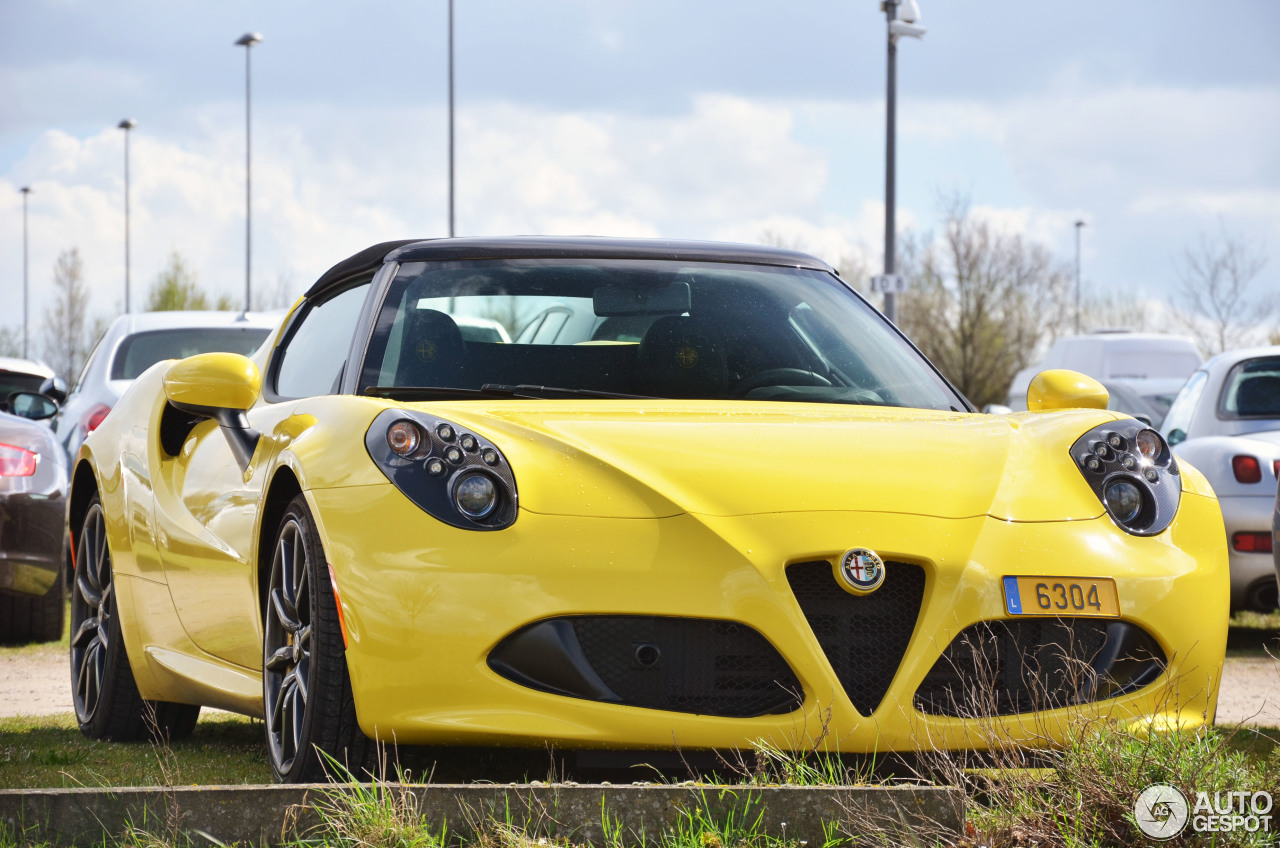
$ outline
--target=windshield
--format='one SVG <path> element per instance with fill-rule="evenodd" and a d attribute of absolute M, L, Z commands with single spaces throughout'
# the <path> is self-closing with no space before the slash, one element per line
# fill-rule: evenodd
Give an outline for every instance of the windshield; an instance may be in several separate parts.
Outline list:
<path fill-rule="evenodd" d="M 135 379 L 156 362 L 168 359 L 181 359 L 205 352 L 231 352 L 248 356 L 259 348 L 269 332 L 266 328 L 251 327 L 199 328 L 185 327 L 136 333 L 126 337 L 120 342 L 112 362 L 110 380 Z"/>
<path fill-rule="evenodd" d="M 523 396 L 565 396 L 564 391 L 533 392 L 548 387 L 590 395 L 849 403 L 964 410 L 965 404 L 887 322 L 830 274 L 813 270 L 744 265 L 623 260 L 514 260 L 404 264 L 391 284 L 378 315 L 357 390 L 396 397 L 395 389 L 440 388 L 495 392 L 520 388 Z"/>

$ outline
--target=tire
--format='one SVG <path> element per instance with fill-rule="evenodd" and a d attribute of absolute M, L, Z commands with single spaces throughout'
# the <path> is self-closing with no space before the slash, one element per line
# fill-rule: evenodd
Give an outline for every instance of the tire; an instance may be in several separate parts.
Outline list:
<path fill-rule="evenodd" d="M 80 730 L 88 738 L 124 742 L 148 739 L 167 742 L 189 736 L 197 722 L 200 706 L 144 700 L 139 694 L 124 644 L 117 608 L 110 552 L 106 537 L 104 515 L 99 499 L 95 496 L 88 508 L 79 538 L 72 591 L 70 652 L 73 701 Z"/>
<path fill-rule="evenodd" d="M 300 494 L 290 502 L 275 532 L 271 568 L 263 613 L 264 629 L 263 657 L 264 721 L 269 757 L 276 780 L 284 783 L 317 782 L 344 776 L 332 773 L 330 758 L 355 776 L 362 776 L 372 765 L 377 744 L 362 733 L 357 721 L 338 612 L 318 531 L 304 497 Z"/>
<path fill-rule="evenodd" d="M 36 642 L 49 642 L 61 639 L 65 614 L 65 579 L 60 569 L 56 581 L 43 596 L 0 593 L 0 645 L 12 646 Z"/>

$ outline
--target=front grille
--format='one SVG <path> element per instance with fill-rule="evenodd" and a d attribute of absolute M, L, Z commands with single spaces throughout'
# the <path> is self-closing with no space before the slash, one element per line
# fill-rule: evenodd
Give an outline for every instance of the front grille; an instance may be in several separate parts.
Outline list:
<path fill-rule="evenodd" d="M 921 684 L 915 695 L 915 707 L 926 714 L 965 717 L 1011 715 L 1093 702 L 1132 692 L 1154 681 L 1165 668 L 1165 655 L 1151 636 L 1135 625 L 1121 621 L 1086 618 L 1030 618 L 984 622 L 967 627 L 952 641 Z"/>
<path fill-rule="evenodd" d="M 886 562 L 884 584 L 870 595 L 856 596 L 844 591 L 837 582 L 828 561 L 795 563 L 786 568 L 788 582 L 819 644 L 853 706 L 864 716 L 871 716 L 886 693 L 906 651 L 916 624 L 924 594 L 925 574 L 921 567 L 910 563 Z"/>
<path fill-rule="evenodd" d="M 728 621 L 651 616 L 568 616 L 541 621 L 508 635 L 490 654 L 489 667 L 519 684 L 557 694 L 653 709 L 727 717 L 747 717 L 788 713 L 800 708 L 805 698 L 801 685 L 782 656 L 760 633 L 746 625 Z"/>

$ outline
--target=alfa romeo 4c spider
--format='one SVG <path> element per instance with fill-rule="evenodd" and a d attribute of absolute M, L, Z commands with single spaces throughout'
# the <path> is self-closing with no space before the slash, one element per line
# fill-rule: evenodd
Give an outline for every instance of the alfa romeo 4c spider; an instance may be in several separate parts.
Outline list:
<path fill-rule="evenodd" d="M 142 374 L 74 457 L 69 513 L 74 571 L 71 673 L 78 724 L 88 737 L 121 740 L 191 732 L 202 704 L 263 718 L 272 768 L 283 782 L 323 778 L 326 755 L 353 766 L 367 761 L 378 740 L 410 745 L 556 747 L 562 750 L 745 749 L 760 740 L 785 749 L 860 752 L 983 747 L 994 739 L 1059 740 L 1078 713 L 1170 726 L 1212 721 L 1227 634 L 1227 559 L 1221 513 L 1206 481 L 1145 424 L 1106 409 L 1107 391 L 1085 376 L 1060 370 L 1039 374 L 1028 391 L 1029 411 L 1005 416 L 979 414 L 887 319 L 823 262 L 789 250 L 706 243 L 599 239 L 510 238 L 379 243 L 322 274 L 252 357 L 218 352 L 158 363 Z"/>

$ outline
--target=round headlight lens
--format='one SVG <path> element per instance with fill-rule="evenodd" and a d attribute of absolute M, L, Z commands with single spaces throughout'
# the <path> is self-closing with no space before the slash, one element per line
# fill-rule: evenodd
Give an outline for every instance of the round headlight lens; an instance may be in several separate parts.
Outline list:
<path fill-rule="evenodd" d="M 498 503 L 498 490 L 492 479 L 485 474 L 473 473 L 464 474 L 457 482 L 454 492 L 454 502 L 461 513 L 474 520 L 482 519 L 492 513 Z"/>
<path fill-rule="evenodd" d="M 395 421 L 388 429 L 386 437 L 388 445 L 393 452 L 402 457 L 408 457 L 415 453 L 422 440 L 422 434 L 418 426 L 407 420 Z"/>
<path fill-rule="evenodd" d="M 1142 494 L 1137 485 L 1131 481 L 1122 479 L 1114 481 L 1106 486 L 1104 493 L 1104 497 L 1107 508 L 1115 519 L 1122 524 L 1128 524 L 1137 518 L 1142 509 L 1143 501 Z"/>
<path fill-rule="evenodd" d="M 1136 437 L 1136 444 L 1139 452 L 1143 458 L 1150 462 L 1155 462 L 1162 452 L 1162 448 L 1160 436 L 1153 430 L 1147 429 L 1139 432 Z"/>

